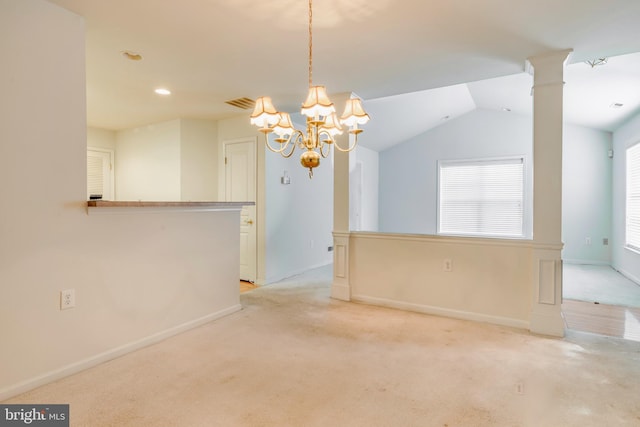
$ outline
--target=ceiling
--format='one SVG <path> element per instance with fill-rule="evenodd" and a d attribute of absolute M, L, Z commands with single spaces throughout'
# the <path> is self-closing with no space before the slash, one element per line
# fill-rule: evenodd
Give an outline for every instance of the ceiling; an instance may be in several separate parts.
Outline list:
<path fill-rule="evenodd" d="M 640 56 L 634 52 L 640 52 L 640 0 L 538 0 L 534 1 L 507 0 L 317 0 L 313 7 L 314 83 L 326 85 L 329 93 L 353 92 L 360 96 L 372 118 L 359 142 L 380 151 L 395 141 L 402 141 L 476 108 L 510 109 L 512 114 L 531 114 L 531 75 L 524 73 L 526 58 L 554 50 L 572 48 L 565 76 L 565 121 L 611 132 L 626 119 L 640 112 Z M 234 98 L 270 95 L 278 109 L 296 112 L 307 92 L 307 2 L 303 0 L 180 0 L 48 0 L 86 18 L 88 126 L 119 130 L 182 117 L 217 119 L 251 113 L 224 103 Z M 609 58 L 607 65 L 592 68 L 582 61 L 605 57 Z M 144 59 L 132 62 L 122 55 L 124 51 L 139 53 Z M 165 97 L 153 93 L 156 87 L 167 87 L 173 94 Z M 609 108 L 614 103 L 624 104 L 620 109 Z"/>

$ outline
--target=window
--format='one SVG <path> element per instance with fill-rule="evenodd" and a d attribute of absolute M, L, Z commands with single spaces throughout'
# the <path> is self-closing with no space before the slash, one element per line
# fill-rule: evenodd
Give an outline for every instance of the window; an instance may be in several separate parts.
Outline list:
<path fill-rule="evenodd" d="M 466 235 L 492 237 L 523 237 L 524 171 L 524 157 L 503 159 L 462 161 L 439 161 L 438 233 L 443 234 Z"/>
<path fill-rule="evenodd" d="M 627 149 L 626 154 L 626 234 L 626 246 L 632 249 L 640 251 L 640 143 L 638 143 Z"/>

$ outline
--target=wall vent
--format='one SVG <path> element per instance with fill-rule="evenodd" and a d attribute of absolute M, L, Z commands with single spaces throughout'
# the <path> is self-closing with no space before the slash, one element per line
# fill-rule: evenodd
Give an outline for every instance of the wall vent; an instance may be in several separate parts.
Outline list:
<path fill-rule="evenodd" d="M 239 98 L 226 101 L 224 102 L 230 105 L 238 108 L 245 109 L 245 110 L 253 108 L 255 105 L 255 101 L 251 99 L 244 97 L 243 98 Z"/>

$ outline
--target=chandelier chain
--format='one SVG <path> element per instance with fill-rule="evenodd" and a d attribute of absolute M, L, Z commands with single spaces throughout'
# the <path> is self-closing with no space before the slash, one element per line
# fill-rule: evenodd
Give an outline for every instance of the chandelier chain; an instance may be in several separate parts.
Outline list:
<path fill-rule="evenodd" d="M 308 68 L 309 76 L 309 87 L 312 87 L 312 0 L 309 0 L 309 27 L 308 25 L 309 33 L 309 70 Z"/>

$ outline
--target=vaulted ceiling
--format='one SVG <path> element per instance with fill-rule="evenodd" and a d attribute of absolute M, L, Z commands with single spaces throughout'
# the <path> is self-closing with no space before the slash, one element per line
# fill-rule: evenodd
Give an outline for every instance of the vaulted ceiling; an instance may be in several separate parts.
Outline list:
<path fill-rule="evenodd" d="M 383 149 L 391 138 L 411 137 L 439 124 L 445 116 L 453 118 L 475 108 L 508 109 L 517 114 L 530 114 L 531 76 L 523 72 L 526 58 L 550 51 L 571 48 L 565 81 L 565 120 L 609 131 L 638 111 L 640 88 L 640 57 L 631 53 L 640 52 L 640 0 L 535 0 L 316 0 L 314 7 L 314 83 L 326 85 L 329 93 L 356 92 L 374 118 L 360 141 L 374 149 Z M 307 84 L 307 0 L 274 0 L 259 2 L 248 0 L 48 0 L 85 17 L 87 35 L 87 83 L 88 125 L 108 129 L 123 129 L 180 117 L 219 119 L 241 114 L 251 113 L 224 103 L 234 98 L 270 95 L 281 110 L 296 111 L 305 96 Z M 582 61 L 605 57 L 610 58 L 606 66 L 591 68 Z M 159 86 L 172 90 L 172 96 L 162 97 L 152 91 Z M 124 51 L 139 53 L 144 59 L 134 62 L 123 56 Z M 616 102 L 624 105 L 616 110 L 608 107 Z"/>

